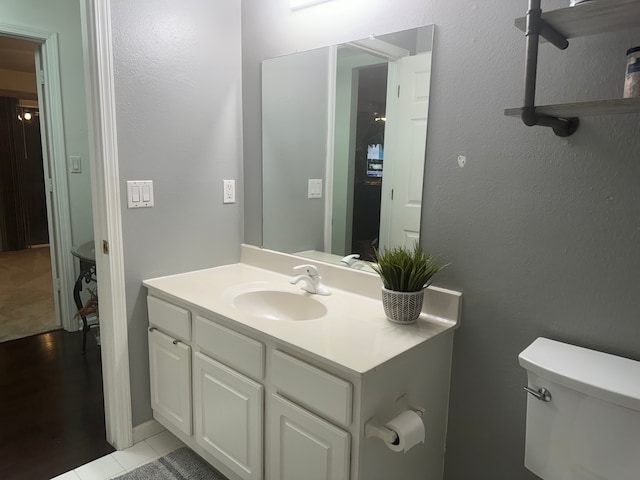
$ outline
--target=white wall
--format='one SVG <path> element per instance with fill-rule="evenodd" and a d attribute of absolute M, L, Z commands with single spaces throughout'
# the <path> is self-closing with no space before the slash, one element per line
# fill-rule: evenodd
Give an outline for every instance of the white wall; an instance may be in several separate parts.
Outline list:
<path fill-rule="evenodd" d="M 179 2 L 164 0 L 112 0 L 112 19 L 118 147 L 122 212 L 133 422 L 134 426 L 151 419 L 148 364 L 146 290 L 141 285 L 142 279 L 230 263 L 238 261 L 242 236 L 242 166 L 240 0 L 183 0 Z M 125 180 L 153 180 L 155 204 L 153 208 L 127 209 Z M 237 203 L 222 205 L 222 179 L 237 179 Z"/>
<path fill-rule="evenodd" d="M 264 217 L 263 230 L 265 247 L 288 253 L 310 250 L 324 251 L 324 211 L 325 199 L 308 199 L 308 179 L 325 179 L 327 151 L 329 86 L 329 63 L 332 58 L 328 49 L 319 49 L 314 51 L 272 59 L 262 64 L 263 94 L 262 112 L 267 126 L 263 131 L 264 162 L 263 167 L 264 191 Z M 300 228 L 292 227 L 300 224 Z"/>
<path fill-rule="evenodd" d="M 640 179 L 638 114 L 582 119 L 578 133 L 567 139 L 555 137 L 549 129 L 525 127 L 520 120 L 503 116 L 503 108 L 521 105 L 523 96 L 524 36 L 513 25 L 513 19 L 526 13 L 527 0 L 335 0 L 291 13 L 288 0 L 243 0 L 243 60 L 246 203 L 246 242 L 261 243 L 259 64 L 265 58 L 432 23 L 436 24 L 422 222 L 422 244 L 452 264 L 439 275 L 436 284 L 464 291 L 462 325 L 455 335 L 445 480 L 492 479 L 535 479 L 523 466 L 526 394 L 522 390 L 527 375 L 517 364 L 517 354 L 538 336 L 545 336 L 640 360 L 638 312 L 640 308 Z M 621 96 L 627 48 L 640 44 L 640 31 L 636 31 L 571 40 L 568 51 L 559 51 L 548 45 L 541 47 L 539 99 L 543 103 Z M 543 1 L 544 9 L 568 5 L 568 0 Z M 467 165 L 461 169 L 456 161 L 459 154 L 467 155 Z"/>
<path fill-rule="evenodd" d="M 89 154 L 82 44 L 79 0 L 58 0 L 54 2 L 46 0 L 2 0 L 0 23 L 58 33 L 60 62 L 65 143 L 67 156 L 82 156 L 82 174 L 68 174 L 69 201 L 71 217 L 72 243 L 78 245 L 93 239 Z M 68 159 L 58 159 L 68 164 Z"/>

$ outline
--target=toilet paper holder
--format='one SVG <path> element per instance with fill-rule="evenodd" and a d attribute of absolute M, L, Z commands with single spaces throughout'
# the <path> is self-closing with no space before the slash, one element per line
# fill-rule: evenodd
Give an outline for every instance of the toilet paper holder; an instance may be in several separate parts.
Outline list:
<path fill-rule="evenodd" d="M 378 416 L 374 416 L 365 423 L 365 438 L 375 437 L 380 438 L 387 443 L 393 444 L 397 444 L 399 440 L 398 435 L 395 431 L 390 429 L 385 426 L 385 422 L 380 422 Z M 413 405 L 410 404 L 406 395 L 403 395 L 396 400 L 396 405 L 398 409 L 397 413 L 407 410 L 411 410 L 418 414 L 422 418 L 424 415 L 426 410 L 424 408 Z M 395 416 L 393 414 L 389 419 L 389 420 Z"/>

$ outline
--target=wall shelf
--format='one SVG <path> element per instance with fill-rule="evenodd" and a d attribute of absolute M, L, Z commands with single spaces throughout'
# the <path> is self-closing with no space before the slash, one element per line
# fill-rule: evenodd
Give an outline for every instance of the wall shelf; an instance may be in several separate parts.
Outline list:
<path fill-rule="evenodd" d="M 596 34 L 616 31 L 631 28 L 637 28 L 640 24 L 640 2 L 636 0 L 593 0 L 579 5 L 546 12 L 542 13 L 542 20 L 550 25 L 567 39 Z M 526 32 L 526 17 L 520 17 L 515 20 L 516 27 Z"/>
<path fill-rule="evenodd" d="M 539 43 L 547 41 L 564 51 L 569 45 L 568 39 L 589 35 L 616 31 L 640 26 L 640 0 L 592 0 L 576 6 L 564 8 L 543 13 L 540 6 L 541 0 L 529 0 L 529 8 L 526 16 L 515 20 L 515 26 L 525 32 L 526 42 L 524 107 L 510 108 L 504 110 L 505 116 L 519 116 L 527 126 L 539 125 L 551 127 L 556 135 L 565 137 L 573 134 L 579 126 L 579 117 L 628 113 L 640 113 L 640 98 L 629 98 L 602 100 L 540 106 L 535 106 L 535 96 Z"/>
<path fill-rule="evenodd" d="M 562 118 L 581 117 L 618 114 L 640 113 L 640 98 L 622 98 L 618 99 L 587 101 L 571 103 L 535 106 L 536 112 L 545 115 Z M 504 113 L 506 116 L 521 117 L 524 107 L 518 107 L 505 109 Z"/>

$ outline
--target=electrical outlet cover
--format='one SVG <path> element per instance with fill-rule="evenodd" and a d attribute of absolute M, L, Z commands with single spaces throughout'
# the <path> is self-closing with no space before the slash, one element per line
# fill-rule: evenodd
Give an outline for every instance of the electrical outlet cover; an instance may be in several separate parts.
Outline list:
<path fill-rule="evenodd" d="M 235 180 L 223 180 L 223 203 L 228 204 L 235 203 Z"/>

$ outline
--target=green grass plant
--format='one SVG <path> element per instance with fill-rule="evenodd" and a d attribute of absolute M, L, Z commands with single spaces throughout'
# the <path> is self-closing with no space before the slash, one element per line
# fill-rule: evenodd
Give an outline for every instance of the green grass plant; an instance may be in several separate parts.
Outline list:
<path fill-rule="evenodd" d="M 446 266 L 439 263 L 436 258 L 426 252 L 416 243 L 412 249 L 401 246 L 386 248 L 381 251 L 375 250 L 377 264 L 370 265 L 381 277 L 384 287 L 390 290 L 404 292 L 413 292 L 421 290 L 430 284 L 432 277 Z"/>

